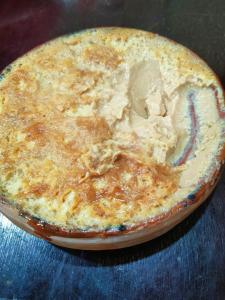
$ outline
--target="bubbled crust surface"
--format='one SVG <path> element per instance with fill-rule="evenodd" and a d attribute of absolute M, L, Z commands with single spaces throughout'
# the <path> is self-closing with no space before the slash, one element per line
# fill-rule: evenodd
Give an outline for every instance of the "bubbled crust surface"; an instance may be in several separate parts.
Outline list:
<path fill-rule="evenodd" d="M 160 164 L 146 158 L 135 143 L 126 148 L 118 147 L 113 156 L 103 152 L 110 148 L 114 133 L 112 126 L 96 110 L 100 100 L 98 91 L 104 84 L 105 76 L 117 68 L 124 62 L 126 53 L 138 46 L 138 42 L 146 43 L 150 40 L 156 41 L 160 38 L 152 34 L 134 30 L 108 29 L 108 30 L 89 31 L 76 35 L 60 38 L 38 48 L 16 61 L 6 73 L 0 84 L 0 123 L 1 153 L 0 157 L 2 190 L 9 199 L 21 209 L 49 223 L 68 229 L 99 231 L 117 227 L 123 224 L 129 227 L 165 212 L 177 203 L 166 204 L 179 187 L 179 170 L 166 164 Z M 213 74 L 201 61 L 194 61 L 192 55 L 181 47 L 174 50 L 175 46 L 162 39 L 161 47 L 155 46 L 155 56 L 165 59 L 160 53 L 173 61 L 182 76 L 197 72 L 203 80 L 217 84 Z M 89 155 L 89 149 L 96 144 L 101 155 L 96 159 Z M 91 116 L 78 112 L 90 105 L 95 112 Z M 89 67 L 82 69 L 80 65 Z"/>

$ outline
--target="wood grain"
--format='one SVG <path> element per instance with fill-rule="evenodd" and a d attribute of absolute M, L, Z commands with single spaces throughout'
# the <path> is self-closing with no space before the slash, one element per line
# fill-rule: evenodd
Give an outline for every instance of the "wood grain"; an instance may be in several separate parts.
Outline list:
<path fill-rule="evenodd" d="M 100 252 L 73 251 L 55 247 L 20 230 L 0 214 L 0 298 L 15 299 L 125 299 L 206 299 L 223 300 L 225 296 L 225 173 L 212 196 L 195 212 L 186 220 L 164 236 L 142 245 L 118 251 Z M 175 40 L 187 46 L 204 58 L 225 83 L 225 58 L 224 54 L 225 42 L 225 2 L 221 0 L 210 1 L 208 0 L 190 1 L 170 0 L 109 0 L 105 1 L 85 0 L 80 1 L 40 0 L 1 0 L 0 5 L 0 69 L 31 48 L 53 37 L 88 27 L 114 25 L 141 28 L 159 33 Z"/>

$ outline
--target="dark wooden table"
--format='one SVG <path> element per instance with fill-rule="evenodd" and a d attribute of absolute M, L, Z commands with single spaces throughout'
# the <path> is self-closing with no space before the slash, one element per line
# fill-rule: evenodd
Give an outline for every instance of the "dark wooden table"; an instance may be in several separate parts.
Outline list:
<path fill-rule="evenodd" d="M 15 299 L 159 299 L 192 299 L 225 299 L 225 173 L 214 193 L 196 212 L 170 232 L 153 241 L 128 249 L 106 252 L 90 252 L 61 249 L 29 235 L 12 224 L 0 214 L 0 298 Z M 103 1 L 87 0 L 74 1 L 66 0 L 0 0 L 0 69 L 31 48 L 47 40 L 66 33 L 89 27 L 102 26 L 122 26 L 139 28 L 159 33 L 175 40 L 187 46 L 204 58 L 225 83 L 225 0 L 108 0 Z"/>

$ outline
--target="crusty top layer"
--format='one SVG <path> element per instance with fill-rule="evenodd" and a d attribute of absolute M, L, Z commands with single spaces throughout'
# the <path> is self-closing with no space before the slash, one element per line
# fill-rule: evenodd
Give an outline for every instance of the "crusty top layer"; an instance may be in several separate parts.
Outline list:
<path fill-rule="evenodd" d="M 184 48 L 156 35 L 136 30 L 120 29 L 99 29 L 59 38 L 36 49 L 19 59 L 6 70 L 0 83 L 0 175 L 2 190 L 10 200 L 24 210 L 50 223 L 70 229 L 75 228 L 81 230 L 103 230 L 122 225 L 131 226 L 138 222 L 142 222 L 163 212 L 167 211 L 185 195 L 193 190 L 198 181 L 186 184 L 185 174 L 190 172 L 190 162 L 198 152 L 208 151 L 209 156 L 206 166 L 199 165 L 198 180 L 210 165 L 212 157 L 218 149 L 221 139 L 221 124 L 216 114 L 215 95 L 212 91 L 212 86 L 218 90 L 218 105 L 223 105 L 223 97 L 216 79 L 211 71 L 205 64 Z M 214 144 L 205 144 L 206 151 L 197 144 L 198 138 L 193 141 L 197 145 L 195 151 L 180 164 L 176 162 L 185 149 L 192 134 L 192 125 L 188 102 L 191 90 L 197 100 L 206 97 L 214 102 L 209 107 L 215 111 L 215 118 L 209 122 L 213 128 Z M 207 138 L 205 126 L 199 119 L 199 130 L 202 142 Z M 201 104 L 196 104 L 195 112 L 201 115 Z M 178 122 L 181 116 L 183 121 Z"/>

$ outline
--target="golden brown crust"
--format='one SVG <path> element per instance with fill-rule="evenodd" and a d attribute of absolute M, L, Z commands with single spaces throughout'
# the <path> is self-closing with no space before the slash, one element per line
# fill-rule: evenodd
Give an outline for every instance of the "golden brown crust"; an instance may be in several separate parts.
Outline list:
<path fill-rule="evenodd" d="M 74 217 L 85 205 L 90 207 L 92 215 L 107 219 L 108 223 L 120 224 L 120 218 L 116 217 L 116 213 L 124 205 L 128 207 L 130 202 L 131 206 L 125 217 L 129 219 L 143 205 L 147 207 L 156 206 L 177 189 L 178 174 L 167 166 L 161 166 L 153 163 L 148 166 L 138 162 L 135 158 L 117 155 L 111 160 L 110 156 L 103 159 L 113 164 L 108 170 L 96 172 L 103 162 L 97 158 L 91 157 L 88 151 L 92 145 L 98 145 L 112 138 L 111 129 L 104 118 L 96 115 L 92 116 L 80 116 L 70 117 L 65 112 L 72 109 L 76 112 L 76 106 L 93 103 L 93 97 L 84 103 L 82 96 L 95 85 L 99 73 L 79 70 L 69 71 L 68 75 L 64 74 L 61 83 L 66 85 L 66 92 L 73 90 L 74 94 L 53 93 L 49 98 L 46 93 L 51 91 L 51 87 L 43 87 L 42 81 L 37 79 L 32 71 L 25 65 L 18 68 L 7 77 L 1 87 L 1 94 L 4 99 L 3 110 L 0 115 L 1 123 L 1 136 L 8 135 L 2 141 L 2 155 L 1 159 L 2 167 L 1 174 L 9 179 L 19 176 L 21 187 L 10 196 L 20 203 L 26 208 L 26 202 L 29 197 L 44 197 L 49 201 L 56 200 L 59 208 L 64 202 L 69 193 L 75 191 L 77 196 L 72 200 L 70 210 L 67 214 L 68 218 Z M 101 57 L 101 61 L 108 67 L 115 67 L 119 61 L 110 56 L 108 61 Z M 51 68 L 51 57 L 47 56 L 48 64 L 44 64 L 44 68 Z M 105 187 L 101 188 L 96 183 L 100 180 L 105 181 Z M 128 174 L 129 179 L 124 182 L 123 174 Z M 86 179 L 86 175 L 92 172 L 91 177 Z M 100 54 L 96 51 L 96 57 Z M 40 64 L 40 58 L 36 63 Z"/>
<path fill-rule="evenodd" d="M 92 63 L 101 64 L 105 65 L 107 68 L 111 68 L 114 69 L 122 62 L 122 58 L 119 54 L 114 48 L 110 47 L 96 45 L 92 45 L 85 50 L 84 55 L 85 60 Z"/>

